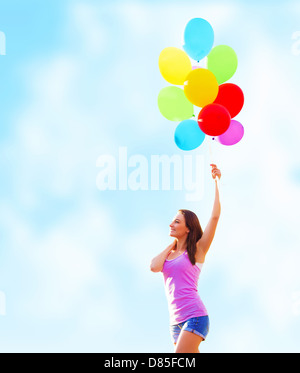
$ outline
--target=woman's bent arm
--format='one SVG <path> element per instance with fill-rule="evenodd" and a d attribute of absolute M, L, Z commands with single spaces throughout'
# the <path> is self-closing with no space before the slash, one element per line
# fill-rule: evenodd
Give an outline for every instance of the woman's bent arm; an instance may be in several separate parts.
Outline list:
<path fill-rule="evenodd" d="M 165 250 L 160 253 L 160 254 L 153 258 L 150 264 L 150 270 L 153 272 L 161 272 L 163 268 L 164 263 L 170 252 L 170 251 L 174 249 L 176 245 L 176 240 L 174 240 L 174 242 L 168 246 Z"/>

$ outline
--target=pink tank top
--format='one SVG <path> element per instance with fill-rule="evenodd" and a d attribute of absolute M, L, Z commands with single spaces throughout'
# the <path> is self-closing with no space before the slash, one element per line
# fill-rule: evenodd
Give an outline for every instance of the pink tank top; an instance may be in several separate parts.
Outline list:
<path fill-rule="evenodd" d="M 170 317 L 170 324 L 175 325 L 185 321 L 190 318 L 195 317 L 208 315 L 207 311 L 198 293 L 197 289 L 199 276 L 202 268 L 202 264 L 198 263 L 194 265 L 190 262 L 187 251 L 186 251 L 175 259 L 165 261 L 162 272 L 164 277 L 165 289 L 167 298 Z"/>

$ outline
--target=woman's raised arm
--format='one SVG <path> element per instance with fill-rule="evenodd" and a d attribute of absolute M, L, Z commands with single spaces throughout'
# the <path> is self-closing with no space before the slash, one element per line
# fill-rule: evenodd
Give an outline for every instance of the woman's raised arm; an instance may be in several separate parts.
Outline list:
<path fill-rule="evenodd" d="M 220 215 L 221 211 L 221 207 L 220 202 L 218 178 L 217 177 L 221 178 L 221 173 L 215 164 L 211 164 L 212 168 L 212 176 L 215 181 L 215 196 L 214 203 L 211 216 L 201 238 L 197 243 L 197 247 L 196 260 L 198 262 L 204 262 L 205 256 L 209 249 L 213 240 Z"/>

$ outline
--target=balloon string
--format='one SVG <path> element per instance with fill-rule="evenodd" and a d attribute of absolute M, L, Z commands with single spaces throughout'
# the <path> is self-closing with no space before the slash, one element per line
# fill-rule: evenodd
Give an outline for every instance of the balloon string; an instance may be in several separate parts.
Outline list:
<path fill-rule="evenodd" d="M 207 138 L 209 139 L 208 143 L 209 147 L 210 163 L 210 164 L 214 163 L 213 158 L 213 153 L 211 143 L 211 138 Z"/>
<path fill-rule="evenodd" d="M 211 139 L 209 136 L 208 146 L 209 148 L 210 164 L 217 164 L 214 161 L 214 160 L 213 147 L 211 143 L 211 141 L 214 141 L 212 137 Z M 217 175 L 215 180 L 217 181 L 218 186 L 220 186 L 219 181 L 219 177 L 218 179 Z"/>
<path fill-rule="evenodd" d="M 216 164 L 216 162 L 214 160 L 213 148 L 213 144 L 212 146 L 211 141 L 214 141 L 214 138 L 209 138 L 208 143 L 209 156 L 210 160 L 209 164 Z M 219 189 L 220 191 L 220 181 L 217 175 L 215 179 L 216 181 Z"/>

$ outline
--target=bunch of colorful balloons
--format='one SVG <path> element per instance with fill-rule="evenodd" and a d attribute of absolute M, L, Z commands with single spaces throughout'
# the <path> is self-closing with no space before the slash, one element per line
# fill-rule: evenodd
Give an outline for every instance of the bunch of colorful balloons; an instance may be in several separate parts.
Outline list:
<path fill-rule="evenodd" d="M 244 134 L 244 129 L 241 123 L 233 119 L 242 109 L 244 102 L 244 93 L 238 85 L 231 83 L 226 83 L 234 74 L 237 68 L 238 61 L 235 51 L 227 45 L 218 45 L 213 48 L 214 38 L 214 31 L 210 24 L 202 18 L 194 18 L 188 22 L 184 31 L 184 41 L 183 50 L 173 47 L 168 47 L 162 50 L 159 57 L 159 69 L 164 79 L 173 85 L 161 89 L 158 96 L 158 106 L 162 115 L 170 121 L 180 121 L 175 131 L 175 143 L 181 150 L 193 150 L 202 144 L 206 135 L 211 136 L 222 145 L 233 145 L 239 142 Z M 201 67 L 196 63 L 203 59 L 206 56 L 206 67 Z M 194 111 L 194 106 L 201 108 L 196 122 Z"/>

